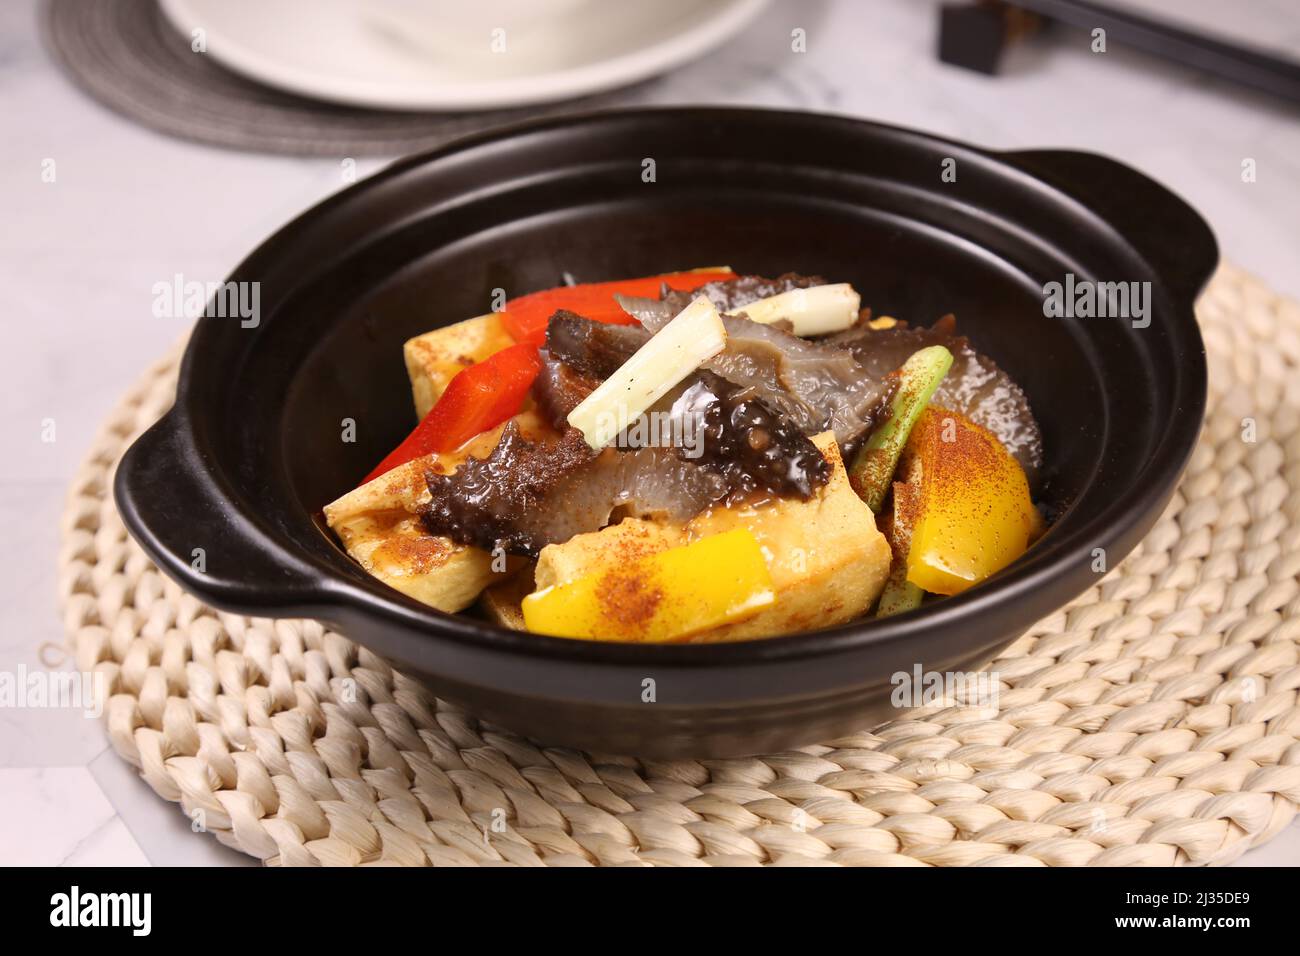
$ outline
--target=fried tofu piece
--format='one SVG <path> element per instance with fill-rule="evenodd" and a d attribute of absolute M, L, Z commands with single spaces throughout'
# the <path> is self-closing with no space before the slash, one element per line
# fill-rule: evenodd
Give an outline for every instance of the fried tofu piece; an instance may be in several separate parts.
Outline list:
<path fill-rule="evenodd" d="M 472 604 L 486 587 L 503 581 L 523 564 L 522 559 L 496 557 L 481 549 L 427 533 L 419 523 L 419 509 L 430 500 L 424 475 L 427 470 L 450 474 L 468 455 L 485 456 L 497 444 L 501 427 L 479 436 L 452 454 L 424 456 L 399 467 L 351 491 L 325 507 L 325 518 L 350 555 L 369 573 L 402 592 L 441 611 L 456 612 Z M 519 415 L 521 427 L 530 433 L 541 426 L 534 414 Z"/>
<path fill-rule="evenodd" d="M 477 606 L 488 620 L 508 629 L 522 631 L 527 630 L 524 622 L 521 605 L 523 597 L 535 589 L 533 571 L 532 567 L 524 567 L 507 580 L 489 587 L 480 595 Z"/>
<path fill-rule="evenodd" d="M 811 500 L 779 499 L 755 507 L 713 508 L 681 526 L 630 518 L 609 527 L 542 549 L 535 574 L 538 589 L 572 580 L 605 567 L 678 546 L 704 536 L 744 527 L 753 533 L 764 551 L 776 596 L 774 604 L 750 618 L 693 636 L 691 642 L 718 642 L 763 637 L 844 623 L 865 613 L 879 596 L 890 568 L 891 551 L 870 510 L 853 491 L 832 433 L 827 432 L 812 439 L 832 466 L 831 479 Z"/>
<path fill-rule="evenodd" d="M 534 575 L 537 590 L 568 582 L 602 568 L 631 561 L 686 543 L 686 536 L 682 527 L 631 517 L 597 531 L 576 535 L 564 543 L 549 545 L 541 550 Z"/>
<path fill-rule="evenodd" d="M 890 569 L 892 552 L 883 534 L 877 529 L 874 512 L 853 491 L 833 433 L 827 432 L 812 438 L 832 467 L 831 479 L 811 500 L 779 499 L 759 507 L 714 509 L 694 518 L 686 527 L 691 538 L 745 527 L 754 534 L 764 552 L 776 594 L 775 604 L 751 618 L 719 628 L 694 640 L 712 641 L 733 640 L 810 630 L 846 622 L 864 614 L 879 597 Z"/>
<path fill-rule="evenodd" d="M 438 610 L 456 612 L 472 604 L 483 590 L 500 576 L 492 570 L 492 555 L 480 549 L 454 543 L 445 537 L 430 535 L 420 526 L 418 517 L 401 509 L 366 513 L 330 522 L 350 554 L 371 574 L 397 590 Z"/>
<path fill-rule="evenodd" d="M 411 383 L 416 414 L 422 420 L 453 377 L 464 368 L 482 361 L 501 349 L 513 344 L 513 340 L 505 330 L 497 313 L 491 313 L 428 332 L 404 343 L 404 357 Z"/>

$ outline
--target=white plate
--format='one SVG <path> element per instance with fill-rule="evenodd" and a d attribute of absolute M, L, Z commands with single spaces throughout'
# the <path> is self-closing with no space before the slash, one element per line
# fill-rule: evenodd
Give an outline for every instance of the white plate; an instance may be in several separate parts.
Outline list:
<path fill-rule="evenodd" d="M 312 98 L 369 107 L 422 110 L 472 110 L 524 105 L 574 97 L 629 84 L 668 70 L 698 56 L 741 30 L 768 0 L 590 0 L 571 15 L 554 19 L 519 36 L 506 35 L 507 51 L 494 53 L 488 36 L 479 44 L 461 44 L 457 53 L 439 53 L 392 31 L 353 0 L 161 0 L 162 9 L 187 38 L 202 30 L 207 54 L 254 80 Z"/>

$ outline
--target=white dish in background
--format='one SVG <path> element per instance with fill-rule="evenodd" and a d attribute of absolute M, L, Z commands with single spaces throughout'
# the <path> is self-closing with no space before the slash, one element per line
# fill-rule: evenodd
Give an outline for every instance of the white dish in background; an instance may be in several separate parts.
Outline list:
<path fill-rule="evenodd" d="M 517 29 L 503 23 L 505 50 L 499 51 L 501 36 L 490 32 L 475 43 L 466 33 L 467 21 L 447 22 L 458 42 L 430 34 L 425 18 L 410 18 L 412 3 L 356 0 L 160 0 L 168 19 L 188 38 L 202 28 L 207 52 L 226 66 L 254 80 L 307 97 L 366 107 L 415 110 L 474 110 L 526 105 L 575 97 L 622 86 L 665 72 L 702 54 L 740 31 L 768 0 L 661 0 L 553 2 L 558 13 L 544 21 L 522 22 Z"/>
<path fill-rule="evenodd" d="M 517 41 L 552 20 L 571 17 L 581 8 L 589 6 L 590 0 L 436 0 L 365 0 L 363 17 L 407 42 L 413 41 L 423 49 L 458 58 L 490 46 L 494 30 L 507 28 L 512 40 Z"/>

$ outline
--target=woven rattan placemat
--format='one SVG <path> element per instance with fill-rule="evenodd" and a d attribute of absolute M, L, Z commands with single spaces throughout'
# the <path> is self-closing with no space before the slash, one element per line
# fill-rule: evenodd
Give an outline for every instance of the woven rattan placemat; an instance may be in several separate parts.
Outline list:
<path fill-rule="evenodd" d="M 111 742 L 163 798 L 174 801 L 223 842 L 272 864 L 530 864 L 1159 865 L 1224 863 L 1273 836 L 1294 818 L 1300 792 L 1300 308 L 1237 270 L 1224 268 L 1198 306 L 1212 368 L 1208 422 L 1181 487 L 1160 522 L 1132 556 L 1074 603 L 1036 625 L 991 665 L 1002 680 L 997 714 L 939 705 L 851 736 L 787 753 L 733 760 L 657 762 L 552 749 L 486 725 L 439 701 L 369 652 L 314 621 L 253 619 L 213 612 L 164 577 L 128 537 L 109 493 L 112 471 L 125 446 L 171 404 L 178 353 L 156 364 L 111 415 L 71 488 L 64 521 L 60 584 L 66 623 L 81 670 L 103 670 L 111 696 L 105 710 Z"/>

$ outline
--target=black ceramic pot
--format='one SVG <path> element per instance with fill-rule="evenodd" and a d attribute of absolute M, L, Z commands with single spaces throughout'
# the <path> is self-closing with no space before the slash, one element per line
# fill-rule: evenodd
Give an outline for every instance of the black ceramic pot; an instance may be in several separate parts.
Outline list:
<path fill-rule="evenodd" d="M 960 672 L 978 668 L 1027 628 L 1095 583 L 1098 554 L 1113 568 L 1159 517 L 1193 448 L 1203 416 L 1207 375 L 1192 303 L 1216 264 L 1216 242 L 1203 220 L 1171 192 L 1124 165 L 1089 153 L 1050 151 L 996 153 L 914 132 L 833 116 L 748 110 L 678 109 L 595 115 L 519 126 L 406 160 L 328 200 L 281 229 L 238 267 L 231 280 L 260 282 L 260 323 L 249 329 L 235 317 L 201 319 L 186 352 L 175 408 L 133 445 L 120 465 L 114 491 L 128 527 L 155 561 L 189 590 L 216 607 L 258 615 L 320 617 L 476 715 L 550 744 L 652 756 L 717 756 L 770 751 L 829 738 L 894 715 L 891 678 L 899 672 Z M 434 612 L 369 577 L 318 522 L 321 507 L 353 486 L 415 424 L 400 346 L 410 336 L 483 312 L 494 287 L 513 295 L 561 284 L 564 272 L 591 281 L 723 263 L 747 273 L 805 272 L 853 283 L 874 311 L 928 324 L 946 312 L 1025 387 L 1044 430 L 1046 503 L 1059 515 L 1047 535 L 1017 563 L 970 592 L 900 617 L 742 643 L 693 646 L 639 646 L 571 641 L 505 631 L 471 617 Z M 1078 280 L 1150 283 L 1149 324 L 1124 318 L 1051 318 L 1044 316 L 1044 286 L 1069 274 Z M 340 441 L 344 418 L 357 422 L 356 443 Z M 191 567 L 197 546 L 207 553 L 203 574 Z M 643 700 L 646 679 L 654 680 L 654 702 Z"/>

